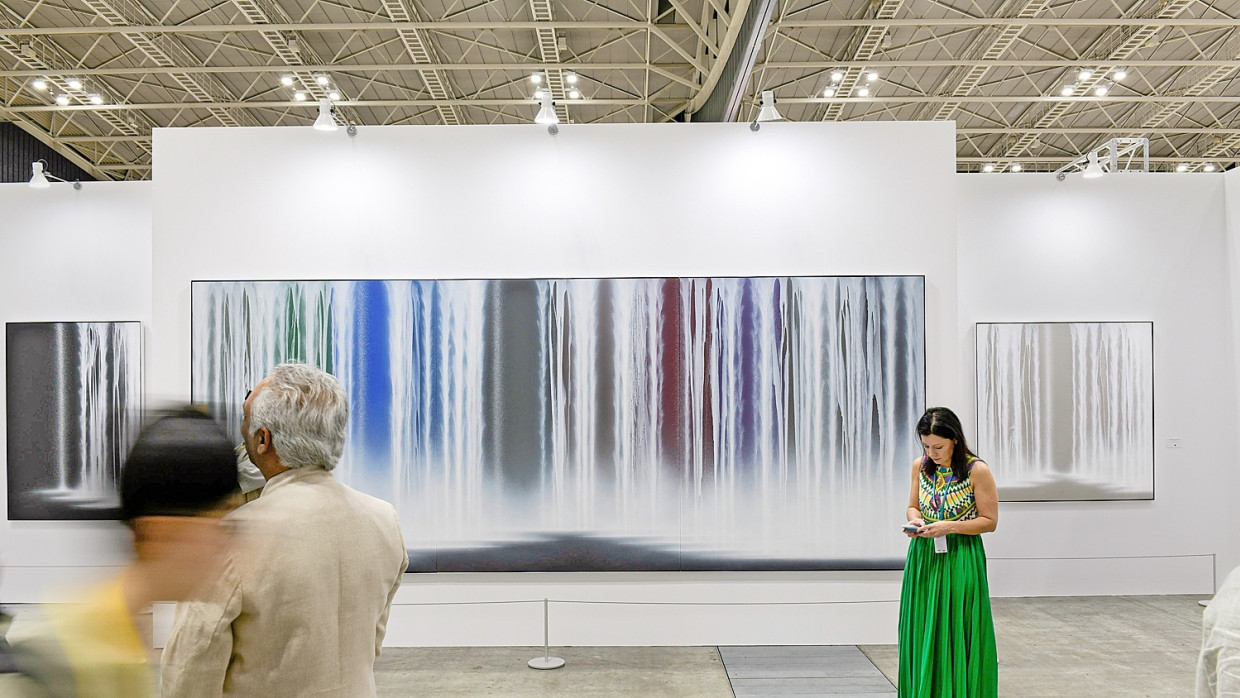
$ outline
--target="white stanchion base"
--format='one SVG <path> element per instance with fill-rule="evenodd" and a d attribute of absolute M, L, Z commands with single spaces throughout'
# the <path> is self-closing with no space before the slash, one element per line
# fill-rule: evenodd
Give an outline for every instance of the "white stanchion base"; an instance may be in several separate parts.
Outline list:
<path fill-rule="evenodd" d="M 560 668 L 565 665 L 565 660 L 561 658 L 555 657 L 543 656 L 529 660 L 528 665 L 531 668 L 541 670 L 550 670 Z"/>

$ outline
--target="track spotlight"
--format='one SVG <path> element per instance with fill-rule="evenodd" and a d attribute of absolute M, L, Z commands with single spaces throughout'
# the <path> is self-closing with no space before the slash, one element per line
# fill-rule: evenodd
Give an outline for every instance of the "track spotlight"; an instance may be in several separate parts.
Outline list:
<path fill-rule="evenodd" d="M 1098 160 L 1098 156 L 1096 152 L 1090 152 L 1088 155 L 1088 164 L 1082 175 L 1084 179 L 1095 179 L 1103 176 L 1104 172 L 1101 167 Z"/>
<path fill-rule="evenodd" d="M 324 98 L 319 100 L 319 114 L 313 125 L 314 129 L 322 131 L 335 131 L 337 128 L 332 112 L 331 100 Z"/>
<path fill-rule="evenodd" d="M 46 172 L 46 162 L 42 160 L 32 162 L 32 176 L 28 183 L 31 188 L 42 189 L 50 187 L 50 180 L 68 183 L 67 180 L 57 177 Z M 81 190 L 81 184 L 78 180 L 72 183 L 75 190 Z"/>
<path fill-rule="evenodd" d="M 554 125 L 559 123 L 558 117 L 555 111 L 552 96 L 549 91 L 542 91 L 539 98 L 541 104 L 540 108 L 534 120 L 536 124 Z"/>
<path fill-rule="evenodd" d="M 782 116 L 778 111 L 775 105 L 776 101 L 774 97 L 773 91 L 767 90 L 762 92 L 760 112 L 756 120 L 759 123 L 784 120 Z"/>

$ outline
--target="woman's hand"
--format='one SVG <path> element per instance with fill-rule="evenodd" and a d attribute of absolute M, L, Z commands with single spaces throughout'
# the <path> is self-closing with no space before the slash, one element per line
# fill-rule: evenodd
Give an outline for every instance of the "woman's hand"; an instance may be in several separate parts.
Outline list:
<path fill-rule="evenodd" d="M 917 537 L 934 538 L 942 537 L 950 533 L 954 533 L 954 522 L 948 521 L 938 521 L 932 523 L 926 524 L 917 532 Z"/>
<path fill-rule="evenodd" d="M 910 519 L 905 526 L 916 526 L 918 530 L 912 532 L 905 530 L 904 532 L 907 537 L 910 538 L 918 537 L 920 530 L 925 526 L 925 522 L 920 519 Z"/>

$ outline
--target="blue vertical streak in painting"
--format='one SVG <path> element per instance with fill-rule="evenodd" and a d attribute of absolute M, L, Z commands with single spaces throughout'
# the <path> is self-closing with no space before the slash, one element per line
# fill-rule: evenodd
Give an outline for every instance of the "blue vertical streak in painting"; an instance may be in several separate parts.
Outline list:
<path fill-rule="evenodd" d="M 379 477 L 391 467 L 391 430 L 392 390 L 390 374 L 390 353 L 389 332 L 390 308 L 385 283 L 378 281 L 364 281 L 356 283 L 353 301 L 355 305 L 353 334 L 354 358 L 351 380 L 353 393 L 350 397 L 353 435 L 361 447 L 364 463 L 353 464 L 366 477 Z"/>

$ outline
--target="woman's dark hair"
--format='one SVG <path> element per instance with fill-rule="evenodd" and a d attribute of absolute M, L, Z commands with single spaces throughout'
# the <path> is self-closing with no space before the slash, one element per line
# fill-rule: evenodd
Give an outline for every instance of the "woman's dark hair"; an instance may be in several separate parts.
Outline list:
<path fill-rule="evenodd" d="M 969 469 L 968 464 L 970 457 L 977 458 L 968 446 L 960 419 L 947 407 L 930 407 L 917 422 L 916 430 L 919 436 L 935 435 L 953 441 L 951 467 L 954 477 L 958 480 L 964 480 L 968 478 Z M 936 466 L 930 458 L 924 456 L 922 466 L 923 472 L 929 477 L 933 477 Z"/>
<path fill-rule="evenodd" d="M 236 457 L 232 444 L 221 428 L 204 414 L 187 407 L 171 410 L 157 415 L 142 431 L 124 464 L 120 480 L 121 520 L 126 521 L 145 516 L 194 516 L 217 506 L 237 490 Z"/>

